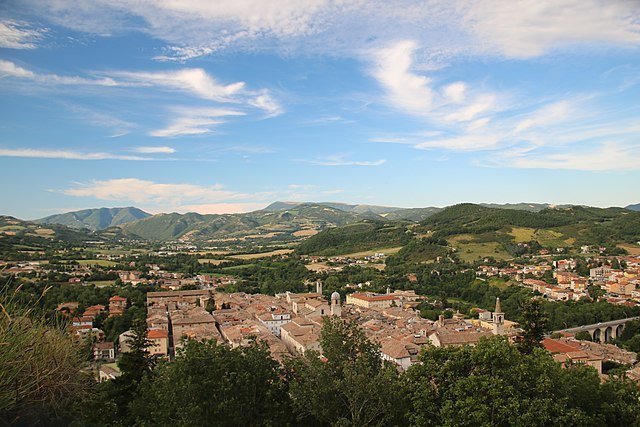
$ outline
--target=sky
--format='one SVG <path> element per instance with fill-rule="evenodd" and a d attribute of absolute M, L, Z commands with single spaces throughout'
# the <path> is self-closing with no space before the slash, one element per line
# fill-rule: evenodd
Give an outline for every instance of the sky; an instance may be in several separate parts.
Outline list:
<path fill-rule="evenodd" d="M 444 206 L 464 202 L 509 203 L 526 202 L 620 206 L 640 202 L 640 2 L 616 0 L 457 0 L 410 1 L 358 0 L 139 0 L 3 0 L 0 9 L 0 213 L 30 220 L 65 211 L 104 206 L 136 206 L 151 213 L 172 212 L 228 213 L 257 210 L 274 201 L 335 201 L 405 207 Z"/>

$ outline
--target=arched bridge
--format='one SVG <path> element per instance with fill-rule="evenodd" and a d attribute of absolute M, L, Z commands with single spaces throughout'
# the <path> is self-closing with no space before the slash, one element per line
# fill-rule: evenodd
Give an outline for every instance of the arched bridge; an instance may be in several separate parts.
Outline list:
<path fill-rule="evenodd" d="M 585 325 L 577 327 L 560 330 L 555 332 L 575 334 L 579 332 L 587 332 L 591 335 L 593 342 L 606 342 L 615 339 L 621 335 L 627 323 L 640 318 L 640 317 L 630 317 L 632 318 L 627 318 L 589 325 Z"/>

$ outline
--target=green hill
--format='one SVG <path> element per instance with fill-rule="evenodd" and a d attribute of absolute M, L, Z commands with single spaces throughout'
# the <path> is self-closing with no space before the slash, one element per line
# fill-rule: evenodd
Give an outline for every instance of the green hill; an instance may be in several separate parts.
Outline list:
<path fill-rule="evenodd" d="M 104 208 L 88 209 L 61 214 L 53 215 L 34 221 L 35 223 L 44 224 L 57 224 L 78 229 L 87 228 L 91 230 L 102 230 L 113 226 L 117 226 L 144 218 L 150 217 L 151 215 L 135 207 L 125 207 L 123 208 Z"/>
<path fill-rule="evenodd" d="M 194 213 L 180 214 L 161 214 L 123 225 L 123 231 L 150 240 L 212 241 L 233 241 L 249 243 L 282 243 L 298 241 L 310 235 L 328 228 L 342 226 L 367 219 L 382 219 L 377 215 L 370 213 L 352 213 L 328 206 L 315 204 L 298 204 L 274 211 L 269 209 L 240 214 L 202 215 Z"/>
<path fill-rule="evenodd" d="M 300 254 L 334 256 L 376 249 L 402 246 L 410 240 L 412 233 L 408 231 L 406 222 L 365 221 L 337 228 L 329 229 L 309 238 L 298 245 L 296 252 Z"/>

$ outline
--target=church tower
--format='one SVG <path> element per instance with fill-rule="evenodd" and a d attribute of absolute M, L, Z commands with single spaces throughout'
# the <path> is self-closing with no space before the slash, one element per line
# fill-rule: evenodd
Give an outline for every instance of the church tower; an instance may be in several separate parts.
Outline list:
<path fill-rule="evenodd" d="M 493 326 L 493 335 L 504 335 L 504 313 L 502 312 L 501 305 L 499 297 L 496 300 L 496 304 L 494 313 L 492 314 Z"/>
<path fill-rule="evenodd" d="M 332 293 L 331 298 L 331 314 L 332 316 L 341 317 L 341 315 L 340 294 L 336 291 Z"/>
<path fill-rule="evenodd" d="M 323 289 L 323 284 L 321 280 L 317 280 L 316 283 L 316 293 L 320 294 L 322 297 Z"/>

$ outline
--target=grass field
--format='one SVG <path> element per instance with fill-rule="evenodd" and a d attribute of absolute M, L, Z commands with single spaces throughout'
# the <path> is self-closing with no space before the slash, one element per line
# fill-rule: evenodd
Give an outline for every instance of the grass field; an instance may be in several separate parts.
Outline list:
<path fill-rule="evenodd" d="M 640 255 L 640 245 L 636 245 L 626 243 L 622 244 L 617 245 L 617 246 L 626 250 L 631 255 Z"/>
<path fill-rule="evenodd" d="M 291 234 L 294 236 L 297 237 L 307 237 L 312 236 L 318 233 L 318 230 L 312 229 L 305 229 L 303 230 L 299 230 Z"/>
<path fill-rule="evenodd" d="M 248 268 L 253 267 L 256 265 L 254 264 L 245 264 L 241 265 L 225 267 L 222 268 L 223 271 L 227 271 L 231 272 L 240 270 Z"/>
<path fill-rule="evenodd" d="M 528 242 L 534 240 L 534 236 L 536 232 L 533 228 L 516 227 L 512 227 L 512 230 L 508 233 L 513 236 L 516 243 L 521 243 Z"/>
<path fill-rule="evenodd" d="M 228 261 L 224 259 L 208 259 L 204 258 L 206 259 L 198 259 L 198 262 L 201 264 L 205 264 L 220 265 Z"/>
<path fill-rule="evenodd" d="M 114 281 L 90 281 L 92 282 L 87 282 L 88 284 L 92 284 L 96 286 L 96 287 L 100 287 L 100 288 L 114 285 Z"/>
<path fill-rule="evenodd" d="M 81 265 L 97 265 L 105 267 L 113 267 L 117 265 L 117 263 L 113 261 L 105 260 L 77 260 L 77 262 Z"/>
<path fill-rule="evenodd" d="M 269 251 L 271 252 L 258 253 L 248 254 L 244 254 L 229 256 L 229 258 L 239 259 L 244 260 L 249 260 L 262 258 L 281 255 L 288 254 L 294 251 L 291 249 L 278 249 L 280 250 Z"/>
<path fill-rule="evenodd" d="M 9 225 L 7 226 L 0 227 L 0 231 L 18 231 L 23 230 L 27 227 L 15 225 Z"/>
<path fill-rule="evenodd" d="M 456 248 L 458 257 L 465 262 L 471 262 L 488 257 L 493 257 L 498 260 L 506 260 L 512 258 L 510 254 L 504 249 L 500 243 L 496 242 L 478 242 L 473 240 L 475 240 L 473 235 L 465 234 L 452 236 L 449 240 L 450 245 Z"/>

